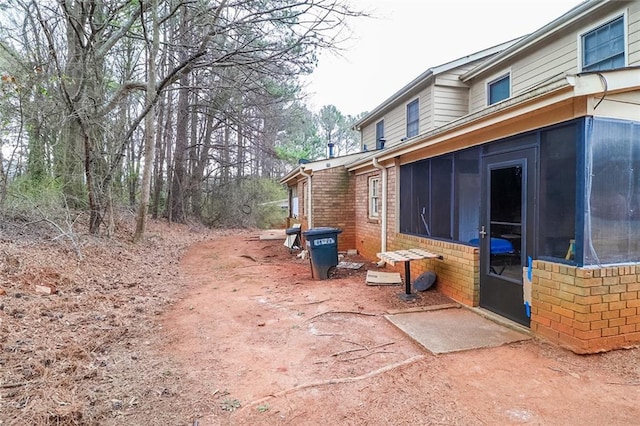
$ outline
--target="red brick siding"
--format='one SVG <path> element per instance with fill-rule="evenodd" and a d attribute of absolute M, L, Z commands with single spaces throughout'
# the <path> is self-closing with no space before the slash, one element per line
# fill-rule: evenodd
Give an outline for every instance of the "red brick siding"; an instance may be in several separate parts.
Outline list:
<path fill-rule="evenodd" d="M 537 260 L 533 262 L 532 281 L 532 306 L 531 329 L 537 335 L 578 353 L 593 353 L 633 346 L 640 344 L 640 265 L 611 266 L 596 269 L 575 267 Z"/>
<path fill-rule="evenodd" d="M 338 235 L 338 250 L 348 250 L 356 247 L 355 240 L 356 229 L 355 222 L 355 178 L 343 167 L 335 167 L 323 170 L 314 171 L 312 179 L 312 195 L 313 227 L 330 227 L 339 228 L 343 231 Z"/>
<path fill-rule="evenodd" d="M 398 233 L 387 249 L 392 250 L 398 250 L 412 248 L 421 248 L 438 255 L 442 255 L 443 259 L 432 259 L 411 262 L 412 281 L 421 274 L 428 271 L 434 272 L 437 277 L 436 286 L 440 292 L 461 303 L 471 306 L 477 306 L 479 302 L 479 248 L 456 243 L 413 236 Z M 395 267 L 400 273 L 404 267 L 401 262 Z"/>

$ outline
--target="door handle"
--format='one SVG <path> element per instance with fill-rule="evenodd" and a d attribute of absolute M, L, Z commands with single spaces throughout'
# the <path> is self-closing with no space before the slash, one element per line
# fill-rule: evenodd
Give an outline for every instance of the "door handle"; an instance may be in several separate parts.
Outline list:
<path fill-rule="evenodd" d="M 487 233 L 485 230 L 485 226 L 481 226 L 481 231 L 480 229 L 479 233 L 481 237 L 482 238 L 486 238 L 484 237 L 488 234 Z"/>

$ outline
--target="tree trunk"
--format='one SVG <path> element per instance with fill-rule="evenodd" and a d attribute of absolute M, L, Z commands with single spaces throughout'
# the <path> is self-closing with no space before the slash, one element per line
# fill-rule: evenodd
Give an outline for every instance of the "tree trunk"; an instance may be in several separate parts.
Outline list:
<path fill-rule="evenodd" d="M 165 119 L 165 102 L 161 101 L 158 105 L 158 109 L 156 129 L 156 142 L 154 168 L 154 179 L 152 205 L 152 217 L 156 220 L 159 216 L 159 209 L 164 180 L 163 179 L 165 155 L 165 152 L 163 144 L 164 129 L 162 121 Z"/>
<path fill-rule="evenodd" d="M 186 220 L 185 193 L 188 182 L 186 168 L 186 164 L 188 145 L 188 122 L 189 116 L 188 112 L 189 106 L 189 77 L 185 74 L 180 77 L 179 82 L 177 114 L 176 119 L 176 138 L 173 173 L 173 178 L 171 188 L 171 220 L 183 224 Z M 187 31 L 188 15 L 187 8 L 183 8 L 181 36 L 180 37 L 181 42 L 187 45 L 188 41 L 186 35 Z M 182 59 L 186 58 L 186 52 L 181 52 Z"/>
<path fill-rule="evenodd" d="M 144 163 L 141 187 L 140 203 L 137 216 L 136 227 L 134 238 L 134 242 L 137 242 L 144 238 L 150 196 L 152 168 L 154 156 L 154 131 L 156 84 L 156 59 L 159 46 L 159 31 L 157 19 L 158 11 L 158 0 L 151 0 L 152 41 L 147 40 L 147 53 L 148 57 L 147 68 L 148 78 L 146 96 L 146 100 L 147 104 L 150 108 L 145 117 L 144 156 Z"/>
<path fill-rule="evenodd" d="M 192 203 L 194 215 L 199 218 L 202 218 L 203 197 L 203 185 L 205 185 L 205 179 L 204 172 L 209 160 L 209 155 L 211 148 L 211 141 L 214 129 L 214 122 L 215 118 L 213 114 L 210 113 L 205 115 L 206 117 L 205 132 L 202 139 L 202 145 L 197 159 L 197 163 L 192 174 L 193 187 L 192 198 Z"/>
<path fill-rule="evenodd" d="M 168 110 L 167 113 L 167 117 L 165 123 L 165 137 L 164 135 L 165 143 L 167 174 L 166 178 L 167 186 L 167 196 L 166 215 L 169 222 L 174 221 L 171 214 L 172 210 L 172 193 L 171 184 L 173 181 L 173 150 L 174 146 L 173 119 L 173 108 L 174 104 L 172 101 L 172 96 L 170 96 L 167 105 Z"/>

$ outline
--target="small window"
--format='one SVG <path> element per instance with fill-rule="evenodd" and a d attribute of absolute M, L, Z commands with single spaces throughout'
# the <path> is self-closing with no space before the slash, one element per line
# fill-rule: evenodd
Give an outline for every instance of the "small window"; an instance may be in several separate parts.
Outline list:
<path fill-rule="evenodd" d="M 407 105 L 407 129 L 406 136 L 409 138 L 418 135 L 419 131 L 419 100 L 415 98 L 415 100 L 408 104 Z"/>
<path fill-rule="evenodd" d="M 384 120 L 380 120 L 380 121 L 376 123 L 376 149 L 380 149 L 384 148 Z"/>
<path fill-rule="evenodd" d="M 506 75 L 496 80 L 493 81 L 488 84 L 488 105 L 492 105 L 496 103 L 506 99 L 510 97 L 510 75 Z"/>
<path fill-rule="evenodd" d="M 289 187 L 290 191 L 290 213 L 289 217 L 293 218 L 297 218 L 299 214 L 299 201 L 298 196 L 297 185 L 295 186 Z"/>
<path fill-rule="evenodd" d="M 621 16 L 583 35 L 581 40 L 582 56 L 582 71 L 599 71 L 620 68 L 625 66 L 625 41 L 624 18 L 625 17 Z"/>
<path fill-rule="evenodd" d="M 370 177 L 369 180 L 369 218 L 375 219 L 379 217 L 379 177 Z"/>

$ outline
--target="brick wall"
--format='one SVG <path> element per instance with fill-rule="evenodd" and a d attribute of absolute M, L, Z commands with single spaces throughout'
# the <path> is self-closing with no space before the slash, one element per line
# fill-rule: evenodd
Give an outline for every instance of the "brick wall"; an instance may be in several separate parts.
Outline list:
<path fill-rule="evenodd" d="M 477 306 L 479 302 L 479 248 L 456 243 L 429 239 L 415 236 L 406 235 L 398 233 L 390 243 L 388 250 L 397 250 L 413 248 L 420 248 L 436 254 L 442 255 L 443 259 L 430 259 L 419 261 L 412 261 L 411 266 L 411 279 L 415 280 L 420 274 L 429 271 L 433 272 L 437 275 L 436 286 L 439 291 L 457 301 L 468 306 Z M 399 272 L 403 271 L 404 265 L 399 262 L 395 267 Z"/>
<path fill-rule="evenodd" d="M 314 171 L 312 179 L 312 195 L 313 227 L 328 227 L 339 228 L 343 231 L 338 235 L 338 250 L 348 250 L 356 247 L 355 204 L 355 181 L 352 175 L 343 167 L 335 167 L 322 170 Z"/>
<path fill-rule="evenodd" d="M 533 262 L 532 279 L 532 308 L 531 329 L 537 335 L 578 353 L 593 353 L 633 346 L 640 345 L 640 265 L 629 265 L 598 268 L 580 268 L 537 260 Z"/>
<path fill-rule="evenodd" d="M 381 219 L 369 219 L 369 178 L 374 177 L 381 177 L 380 171 L 376 170 L 375 172 L 355 176 L 355 214 L 356 232 L 355 247 L 361 255 L 368 259 L 373 260 L 377 259 L 376 255 L 381 249 Z M 379 212 L 382 213 L 382 182 L 380 178 L 380 197 Z"/>

